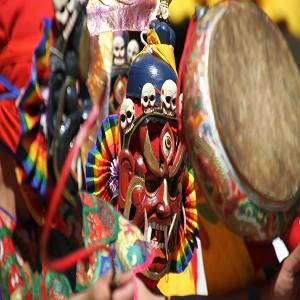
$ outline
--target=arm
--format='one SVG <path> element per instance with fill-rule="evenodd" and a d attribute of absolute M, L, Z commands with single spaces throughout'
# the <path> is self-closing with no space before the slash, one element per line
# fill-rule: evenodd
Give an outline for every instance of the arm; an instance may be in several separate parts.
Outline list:
<path fill-rule="evenodd" d="M 270 282 L 265 286 L 258 288 L 256 292 L 258 296 L 257 299 L 262 299 L 283 300 L 288 299 L 292 300 L 300 299 L 300 244 L 295 249 L 284 261 L 280 270 L 277 275 L 272 278 Z"/>
<path fill-rule="evenodd" d="M 244 300 L 242 299 L 249 300 L 283 300 L 287 299 L 292 300 L 296 300 L 300 299 L 300 245 L 298 245 L 294 251 L 285 259 L 279 272 L 267 284 L 254 287 L 249 291 L 242 291 L 233 295 L 218 297 L 194 295 L 178 297 L 178 296 L 166 297 L 162 295 L 155 295 L 148 290 L 140 279 L 138 279 L 138 291 L 139 299 L 160 300 L 168 300 L 166 299 L 177 300 L 183 299 L 190 300 L 199 300 L 203 299 L 212 300 Z"/>

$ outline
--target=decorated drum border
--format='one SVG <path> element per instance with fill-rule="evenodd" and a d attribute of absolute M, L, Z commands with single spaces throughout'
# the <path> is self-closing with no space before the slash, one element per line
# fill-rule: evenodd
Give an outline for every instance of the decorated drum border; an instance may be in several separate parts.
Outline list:
<path fill-rule="evenodd" d="M 198 181 L 213 209 L 221 220 L 230 228 L 246 240 L 257 242 L 264 242 L 272 240 L 276 236 L 281 235 L 296 213 L 294 202 L 289 205 L 263 205 L 259 197 L 242 184 L 228 159 L 220 138 L 217 128 L 210 96 L 208 77 L 209 53 L 210 42 L 215 26 L 225 12 L 231 6 L 240 4 L 230 1 L 217 4 L 208 9 L 202 18 L 198 21 L 195 29 L 191 37 L 185 60 L 185 68 L 183 72 L 183 129 L 187 143 L 187 149 Z"/>

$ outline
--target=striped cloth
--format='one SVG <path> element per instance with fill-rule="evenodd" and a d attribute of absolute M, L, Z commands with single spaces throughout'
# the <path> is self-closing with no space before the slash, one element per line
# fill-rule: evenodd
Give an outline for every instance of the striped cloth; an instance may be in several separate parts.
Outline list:
<path fill-rule="evenodd" d="M 18 107 L 21 129 L 21 134 L 19 146 L 17 150 L 17 157 L 21 164 L 25 172 L 26 180 L 25 182 L 28 183 L 42 195 L 46 195 L 47 183 L 47 148 L 44 133 L 40 123 L 40 119 L 44 109 L 45 109 L 44 101 L 42 97 L 38 81 L 39 75 L 49 68 L 49 40 L 51 25 L 51 21 L 48 19 L 44 19 L 43 35 L 34 53 L 30 81 L 25 90 Z"/>
<path fill-rule="evenodd" d="M 40 123 L 41 116 L 45 109 L 44 101 L 42 97 L 38 80 L 45 77 L 49 68 L 49 46 L 51 23 L 51 19 L 43 19 L 43 27 L 41 31 L 41 38 L 33 54 L 30 80 L 23 90 L 20 91 L 12 85 L 14 91 L 19 91 L 13 94 L 9 94 L 0 100 L 0 119 L 1 127 L 0 142 L 17 160 L 18 164 L 17 171 L 17 177 L 20 182 L 31 187 L 35 191 L 42 196 L 46 195 L 48 170 L 47 169 L 47 150 L 44 131 Z"/>

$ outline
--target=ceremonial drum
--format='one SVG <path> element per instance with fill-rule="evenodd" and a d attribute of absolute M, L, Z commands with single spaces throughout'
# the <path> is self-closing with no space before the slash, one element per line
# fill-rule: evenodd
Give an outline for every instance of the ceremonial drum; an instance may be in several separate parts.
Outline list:
<path fill-rule="evenodd" d="M 187 47 L 182 76 L 183 108 L 182 115 L 182 126 L 188 152 L 199 184 L 213 210 L 223 222 L 246 240 L 256 242 L 267 242 L 282 234 L 299 210 L 300 168 L 300 89 L 299 72 L 287 45 L 278 28 L 259 8 L 256 4 L 249 2 L 226 1 L 206 9 L 205 13 L 197 17 L 196 25 L 192 32 Z"/>

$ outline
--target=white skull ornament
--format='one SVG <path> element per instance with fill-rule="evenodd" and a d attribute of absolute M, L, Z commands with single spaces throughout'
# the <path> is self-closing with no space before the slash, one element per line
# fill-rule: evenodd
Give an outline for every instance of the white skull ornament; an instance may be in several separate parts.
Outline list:
<path fill-rule="evenodd" d="M 132 100 L 128 98 L 126 98 L 123 102 L 120 109 L 120 124 L 122 129 L 124 130 L 125 134 L 127 134 L 133 127 L 134 126 L 133 121 L 135 117 L 135 109 L 134 104 Z"/>
<path fill-rule="evenodd" d="M 163 113 L 170 116 L 175 116 L 176 112 L 176 104 L 177 86 L 176 84 L 173 80 L 167 79 L 162 86 L 161 93 L 161 106 L 163 110 Z"/>
<path fill-rule="evenodd" d="M 113 40 L 113 48 L 114 64 L 117 65 L 121 65 L 125 63 L 125 41 L 123 37 L 121 36 L 115 36 Z"/>
<path fill-rule="evenodd" d="M 128 43 L 127 50 L 127 57 L 128 63 L 132 63 L 132 62 L 134 59 L 136 55 L 140 50 L 140 48 L 138 42 L 134 39 L 133 39 Z"/>
<path fill-rule="evenodd" d="M 53 0 L 55 11 L 55 16 L 58 23 L 64 28 L 66 26 L 70 16 L 72 15 L 75 5 L 75 0 Z"/>
<path fill-rule="evenodd" d="M 154 107 L 156 100 L 155 89 L 153 85 L 151 83 L 147 82 L 148 83 L 145 83 L 142 89 L 141 102 L 142 107 L 143 111 L 145 114 L 150 113 L 154 111 Z"/>

